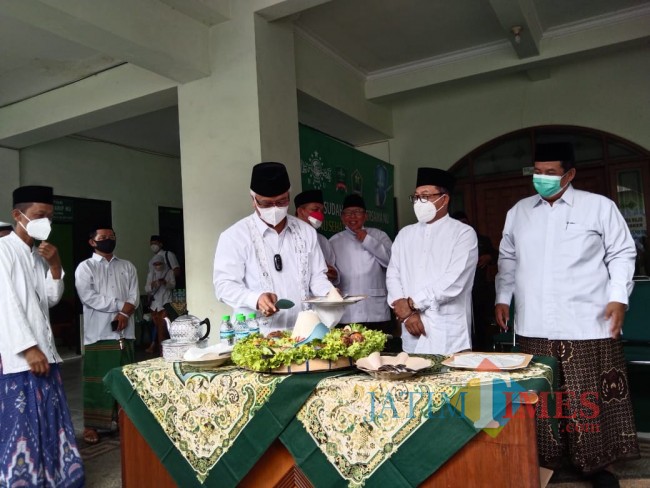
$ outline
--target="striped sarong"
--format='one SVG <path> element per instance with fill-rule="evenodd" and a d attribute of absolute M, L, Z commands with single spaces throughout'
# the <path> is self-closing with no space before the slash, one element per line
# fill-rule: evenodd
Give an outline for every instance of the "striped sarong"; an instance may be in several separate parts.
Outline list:
<path fill-rule="evenodd" d="M 114 340 L 104 340 L 85 346 L 83 365 L 84 427 L 105 430 L 111 430 L 113 421 L 117 419 L 117 410 L 115 400 L 103 383 L 103 378 L 111 369 L 135 362 L 134 361 L 134 340 L 125 340 L 124 349 L 120 350 L 118 342 Z"/>
<path fill-rule="evenodd" d="M 5 487 L 31 486 L 48 487 L 83 487 L 85 482 L 84 468 L 78 449 L 58 364 L 50 364 L 50 373 L 46 376 L 36 376 L 29 372 L 2 374 L 2 362 L 0 357 L 0 486 Z"/>
<path fill-rule="evenodd" d="M 639 457 L 639 449 L 621 340 L 606 339 L 592 340 L 551 340 L 516 336 L 521 352 L 536 355 L 554 356 L 559 362 L 559 399 L 551 400 L 563 410 L 551 415 L 560 420 L 555 424 L 541 402 L 537 404 L 537 430 L 540 464 L 550 468 L 558 468 L 566 465 L 566 460 L 585 474 L 593 473 L 620 459 Z"/>

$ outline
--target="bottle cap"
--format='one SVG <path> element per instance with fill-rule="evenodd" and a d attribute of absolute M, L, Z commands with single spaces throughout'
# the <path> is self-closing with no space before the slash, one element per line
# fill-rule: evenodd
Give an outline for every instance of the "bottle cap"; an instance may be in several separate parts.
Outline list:
<path fill-rule="evenodd" d="M 222 318 L 223 321 L 228 320 L 230 320 L 230 315 L 223 315 Z"/>
<path fill-rule="evenodd" d="M 252 318 L 255 319 L 256 317 L 256 313 L 250 313 L 248 316 L 248 318 Z"/>

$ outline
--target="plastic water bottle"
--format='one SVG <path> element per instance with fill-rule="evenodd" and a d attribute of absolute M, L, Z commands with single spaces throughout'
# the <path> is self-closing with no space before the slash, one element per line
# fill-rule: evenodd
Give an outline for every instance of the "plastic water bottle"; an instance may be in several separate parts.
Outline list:
<path fill-rule="evenodd" d="M 247 323 L 248 331 L 249 334 L 259 333 L 259 325 L 258 321 L 256 317 L 256 313 L 250 313 L 246 322 Z"/>
<path fill-rule="evenodd" d="M 235 340 L 234 335 L 234 329 L 230 321 L 230 315 L 222 315 L 222 321 L 220 327 L 220 342 L 229 345 L 234 345 Z"/>
<path fill-rule="evenodd" d="M 245 318 L 245 314 L 236 314 L 236 320 L 234 324 L 235 343 L 240 341 L 244 339 L 248 336 L 248 329 Z"/>

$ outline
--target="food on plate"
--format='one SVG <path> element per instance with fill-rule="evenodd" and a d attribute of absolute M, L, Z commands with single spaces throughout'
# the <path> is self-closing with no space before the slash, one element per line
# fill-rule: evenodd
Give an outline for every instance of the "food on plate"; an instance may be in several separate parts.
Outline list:
<path fill-rule="evenodd" d="M 386 335 L 379 331 L 370 330 L 358 324 L 352 324 L 344 329 L 333 329 L 321 339 L 316 339 L 308 343 L 298 344 L 300 337 L 292 337 L 290 331 L 275 332 L 266 337 L 259 334 L 254 334 L 239 342 L 235 346 L 232 353 L 232 361 L 239 366 L 258 371 L 266 371 L 293 364 L 301 364 L 308 360 L 315 358 L 334 361 L 340 358 L 351 358 L 355 360 L 382 350 L 386 341 Z"/>
<path fill-rule="evenodd" d="M 332 288 L 330 292 L 328 294 L 326 300 L 328 302 L 343 302 L 344 300 L 340 293 L 339 292 L 336 288 Z"/>

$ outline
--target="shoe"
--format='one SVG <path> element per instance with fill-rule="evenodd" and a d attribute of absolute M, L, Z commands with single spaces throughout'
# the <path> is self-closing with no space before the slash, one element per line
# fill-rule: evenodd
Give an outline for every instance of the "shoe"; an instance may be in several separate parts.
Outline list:
<path fill-rule="evenodd" d="M 90 428 L 85 428 L 83 434 L 83 439 L 85 443 L 92 445 L 97 444 L 100 440 L 98 432 L 94 429 Z"/>
<path fill-rule="evenodd" d="M 606 470 L 602 470 L 588 476 L 588 478 L 594 488 L 620 488 L 619 480 L 614 474 Z"/>

